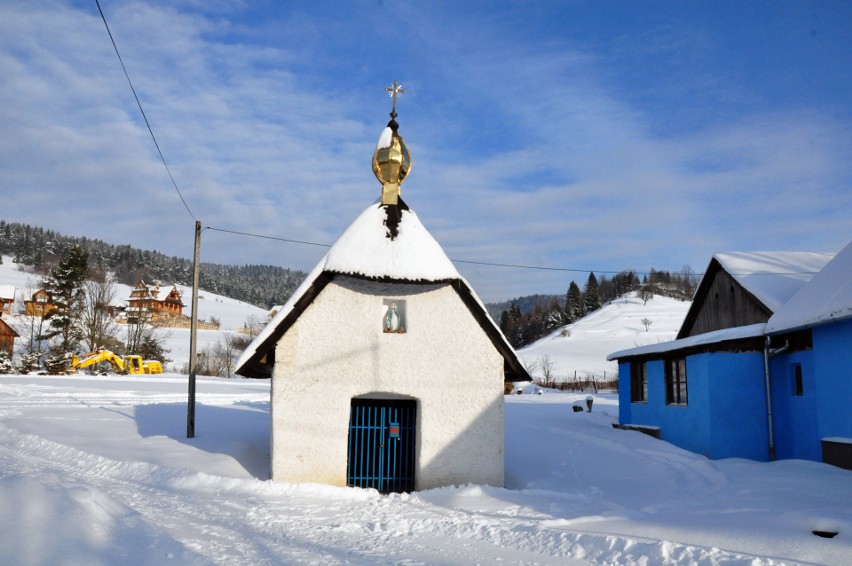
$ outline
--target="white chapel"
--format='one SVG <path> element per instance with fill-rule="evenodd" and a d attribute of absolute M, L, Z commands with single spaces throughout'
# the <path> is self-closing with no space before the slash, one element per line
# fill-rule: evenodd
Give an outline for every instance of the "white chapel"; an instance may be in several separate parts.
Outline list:
<path fill-rule="evenodd" d="M 504 486 L 504 383 L 531 379 L 479 299 L 408 205 L 401 198 L 399 188 L 411 169 L 411 156 L 398 130 L 395 107 L 399 85 L 394 82 L 392 119 L 381 135 L 373 159 L 373 170 L 382 185 L 381 198 L 366 208 L 345 231 L 239 360 L 237 373 L 250 377 L 271 377 L 271 475 L 273 480 L 375 488 L 382 492 L 402 492 L 469 483 Z"/>

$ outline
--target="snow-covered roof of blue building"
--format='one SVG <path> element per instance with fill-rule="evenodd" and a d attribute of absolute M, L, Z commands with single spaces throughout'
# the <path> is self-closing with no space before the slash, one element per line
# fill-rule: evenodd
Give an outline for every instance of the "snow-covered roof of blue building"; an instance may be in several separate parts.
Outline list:
<path fill-rule="evenodd" d="M 701 304 L 695 302 L 686 317 L 677 340 L 614 352 L 607 356 L 608 360 L 637 356 L 654 355 L 673 351 L 709 346 L 720 347 L 740 341 L 752 342 L 766 334 L 804 327 L 821 317 L 840 316 L 852 316 L 852 284 L 849 279 L 852 272 L 852 250 L 848 247 L 840 254 L 817 252 L 728 252 L 715 254 L 696 294 L 696 302 L 703 287 L 706 295 L 708 278 L 713 276 L 713 268 L 715 263 L 744 289 L 768 309 L 768 321 L 722 328 L 691 335 L 683 330 L 694 321 Z M 830 268 L 836 255 L 849 256 L 838 260 L 836 268 Z M 813 291 L 808 291 L 814 283 Z"/>
<path fill-rule="evenodd" d="M 766 334 L 774 334 L 852 318 L 852 242 L 842 250 L 817 274 L 785 303 L 769 320 L 766 327 Z"/>

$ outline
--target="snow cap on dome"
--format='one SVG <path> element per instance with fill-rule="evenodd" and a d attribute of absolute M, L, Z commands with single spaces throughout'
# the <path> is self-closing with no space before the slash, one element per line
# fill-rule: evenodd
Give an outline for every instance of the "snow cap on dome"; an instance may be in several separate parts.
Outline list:
<path fill-rule="evenodd" d="M 458 279 L 460 275 L 439 244 L 424 226 L 414 212 L 406 208 L 402 210 L 396 239 L 388 239 L 384 224 L 385 216 L 382 204 L 376 202 L 365 209 L 345 231 L 328 252 L 322 262 L 325 271 L 374 278 L 385 278 L 403 281 L 422 282 Z"/>

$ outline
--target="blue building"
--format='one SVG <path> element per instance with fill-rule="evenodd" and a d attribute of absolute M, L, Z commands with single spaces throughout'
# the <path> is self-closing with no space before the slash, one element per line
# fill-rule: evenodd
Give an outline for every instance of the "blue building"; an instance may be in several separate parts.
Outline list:
<path fill-rule="evenodd" d="M 852 243 L 838 254 L 790 252 L 727 253 L 714 255 L 695 294 L 693 303 L 675 340 L 617 352 L 608 357 L 619 362 L 620 425 L 651 429 L 663 439 L 711 458 L 742 457 L 759 460 L 795 458 L 824 461 L 852 469 Z"/>

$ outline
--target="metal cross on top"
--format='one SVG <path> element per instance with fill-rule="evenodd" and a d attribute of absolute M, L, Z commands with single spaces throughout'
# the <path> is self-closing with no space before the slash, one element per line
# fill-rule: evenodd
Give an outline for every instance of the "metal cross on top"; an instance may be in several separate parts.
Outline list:
<path fill-rule="evenodd" d="M 398 94 L 402 94 L 407 93 L 397 81 L 395 81 L 391 87 L 386 87 L 385 91 L 389 92 L 392 98 L 392 110 L 391 117 L 394 118 L 397 116 L 395 109 Z"/>

